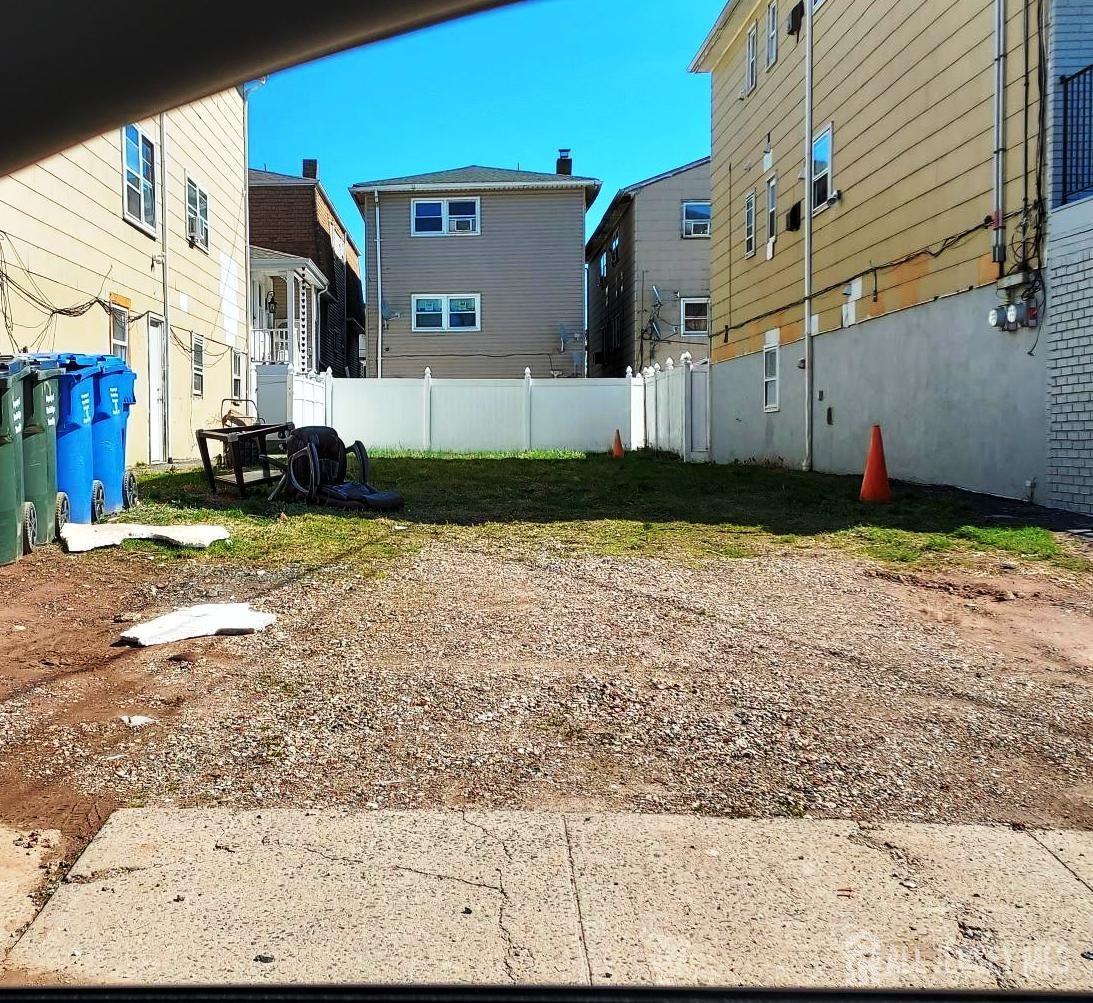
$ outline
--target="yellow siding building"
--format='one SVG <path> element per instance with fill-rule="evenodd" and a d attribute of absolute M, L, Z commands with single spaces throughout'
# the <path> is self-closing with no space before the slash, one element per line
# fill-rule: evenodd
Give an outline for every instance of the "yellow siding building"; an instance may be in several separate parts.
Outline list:
<path fill-rule="evenodd" d="M 712 75 L 711 354 L 713 365 L 712 444 L 717 459 L 796 463 L 847 474 L 861 470 L 871 423 L 883 425 L 892 475 L 1012 496 L 1033 496 L 1045 472 L 1045 357 L 1036 326 L 991 327 L 990 310 L 1014 302 L 1034 316 L 1043 303 L 1042 257 L 1043 203 L 1037 203 L 1037 184 L 1047 185 L 1046 168 L 1037 161 L 1042 106 L 1037 73 L 1048 35 L 1036 0 L 932 0 L 911 4 L 895 0 L 729 0 L 695 59 L 691 70 Z M 806 235 L 811 223 L 810 301 L 806 284 Z M 806 188 L 807 149 L 812 151 L 811 199 Z"/>
<path fill-rule="evenodd" d="M 245 102 L 241 91 L 232 89 L 153 118 L 111 131 L 0 180 L 0 267 L 5 278 L 0 353 L 25 350 L 120 354 L 137 373 L 136 402 L 129 421 L 128 462 L 159 462 L 196 457 L 195 429 L 219 422 L 223 400 L 248 396 Z"/>

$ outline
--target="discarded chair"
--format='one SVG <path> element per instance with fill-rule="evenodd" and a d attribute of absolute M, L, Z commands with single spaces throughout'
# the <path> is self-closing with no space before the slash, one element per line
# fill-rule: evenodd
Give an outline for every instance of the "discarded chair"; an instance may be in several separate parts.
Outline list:
<path fill-rule="evenodd" d="M 379 490 L 368 484 L 370 462 L 364 447 L 358 440 L 347 448 L 334 429 L 322 426 L 306 426 L 292 430 L 286 440 L 285 458 L 263 455 L 262 460 L 283 473 L 269 497 L 271 501 L 283 492 L 300 497 L 309 504 L 319 504 L 345 509 L 365 509 L 375 511 L 388 511 L 402 508 L 404 498 L 397 492 Z M 360 467 L 362 482 L 346 481 L 349 455 L 355 455 Z"/>

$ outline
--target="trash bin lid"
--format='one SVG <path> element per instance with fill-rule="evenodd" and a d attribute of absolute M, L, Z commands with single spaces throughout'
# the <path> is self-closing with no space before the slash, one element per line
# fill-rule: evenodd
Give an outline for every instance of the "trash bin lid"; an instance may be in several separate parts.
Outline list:
<path fill-rule="evenodd" d="M 116 374 L 125 371 L 128 367 L 124 361 L 118 357 L 113 355 L 103 355 L 98 357 L 98 361 L 102 368 L 103 374 Z"/>
<path fill-rule="evenodd" d="M 68 352 L 58 353 L 37 353 L 30 357 L 45 364 L 58 367 L 67 373 L 71 373 L 86 370 L 88 374 L 99 371 L 101 367 L 101 357 L 82 353 Z"/>

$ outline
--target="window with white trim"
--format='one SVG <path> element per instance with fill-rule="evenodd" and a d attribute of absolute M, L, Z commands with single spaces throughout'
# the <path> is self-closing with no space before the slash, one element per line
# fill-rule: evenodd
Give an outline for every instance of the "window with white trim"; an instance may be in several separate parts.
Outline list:
<path fill-rule="evenodd" d="M 757 22 L 753 22 L 748 30 L 746 40 L 745 73 L 745 93 L 751 93 L 755 88 L 757 84 Z"/>
<path fill-rule="evenodd" d="M 209 244 L 209 201 L 207 192 L 192 178 L 186 177 L 186 214 L 187 236 L 191 246 L 197 246 L 208 252 Z"/>
<path fill-rule="evenodd" d="M 126 219 L 154 235 L 157 217 L 157 199 L 158 189 L 156 159 L 156 144 L 137 125 L 129 124 L 123 128 L 124 190 L 123 212 Z"/>
<path fill-rule="evenodd" d="M 752 191 L 746 195 L 744 211 L 745 219 L 745 256 L 749 257 L 755 254 L 756 246 L 756 193 Z"/>
<path fill-rule="evenodd" d="M 686 337 L 699 337 L 704 338 L 709 336 L 709 297 L 692 297 L 690 298 L 681 298 L 680 303 L 681 314 L 680 321 L 680 334 Z"/>
<path fill-rule="evenodd" d="M 766 207 L 767 223 L 766 234 L 768 242 L 776 239 L 777 229 L 777 185 L 776 176 L 771 176 L 766 183 Z"/>
<path fill-rule="evenodd" d="M 711 231 L 711 202 L 707 200 L 689 200 L 682 202 L 682 236 L 686 238 L 709 238 Z"/>
<path fill-rule="evenodd" d="M 474 235 L 479 233 L 480 200 L 476 198 L 465 198 L 461 199 L 415 199 L 411 201 L 411 235 L 416 236 Z"/>
<path fill-rule="evenodd" d="M 813 10 L 818 9 L 826 0 L 813 0 Z"/>
<path fill-rule="evenodd" d="M 243 381 L 244 357 L 242 352 L 233 350 L 232 355 L 232 399 L 237 402 L 243 400 Z"/>
<path fill-rule="evenodd" d="M 605 250 L 601 255 L 599 261 L 599 267 L 600 281 L 602 286 L 607 286 L 608 270 L 608 256 Z"/>
<path fill-rule="evenodd" d="M 778 8 L 777 0 L 769 0 L 767 12 L 766 68 L 771 68 L 776 62 L 778 58 L 778 47 L 779 31 Z"/>
<path fill-rule="evenodd" d="M 416 332 L 471 332 L 480 330 L 480 315 L 481 299 L 480 294 L 412 294 L 412 330 Z"/>
<path fill-rule="evenodd" d="M 617 264 L 619 260 L 621 241 L 620 231 L 616 230 L 613 235 L 610 244 L 610 261 L 612 265 Z"/>
<path fill-rule="evenodd" d="M 202 397 L 204 392 L 205 359 L 204 354 L 205 340 L 203 336 L 196 334 L 192 334 L 191 339 L 192 392 L 194 396 Z"/>
<path fill-rule="evenodd" d="M 833 190 L 833 130 L 831 124 L 814 138 L 812 145 L 813 169 L 813 213 L 818 212 L 827 207 L 829 196 Z"/>
<path fill-rule="evenodd" d="M 110 309 L 110 353 L 128 364 L 129 330 L 129 314 L 126 308 L 114 305 Z"/>
<path fill-rule="evenodd" d="M 763 400 L 764 410 L 768 412 L 777 411 L 779 407 L 779 349 L 777 344 L 766 344 L 763 350 Z"/>

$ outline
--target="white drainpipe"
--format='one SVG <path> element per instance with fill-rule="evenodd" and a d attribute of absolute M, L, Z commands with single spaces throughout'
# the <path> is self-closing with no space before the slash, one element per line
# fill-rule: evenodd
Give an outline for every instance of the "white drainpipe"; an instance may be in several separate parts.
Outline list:
<path fill-rule="evenodd" d="M 814 389 L 813 366 L 812 310 L 813 164 L 813 72 L 812 29 L 813 7 L 811 0 L 805 0 L 804 93 L 804 210 L 803 215 L 804 305 L 805 398 L 804 453 L 802 467 L 807 471 L 813 468 L 813 403 Z"/>
<path fill-rule="evenodd" d="M 163 336 L 164 340 L 161 363 L 162 369 L 162 388 L 163 400 L 162 409 L 163 429 L 150 429 L 150 434 L 162 436 L 164 440 L 163 458 L 171 463 L 170 378 L 170 359 L 172 342 L 170 320 L 169 281 L 168 209 L 167 194 L 167 158 L 165 113 L 160 113 L 158 121 L 159 142 L 162 174 L 160 180 L 160 206 L 162 241 L 162 259 L 161 263 L 162 283 Z"/>
<path fill-rule="evenodd" d="M 992 260 L 1001 266 L 1006 261 L 1005 192 L 1004 158 L 1005 152 L 1005 97 L 1006 75 L 1006 48 L 1005 29 L 1006 23 L 1005 0 L 995 0 L 995 77 L 994 110 L 994 153 L 993 158 L 994 218 L 993 223 L 995 230 Z"/>
<path fill-rule="evenodd" d="M 373 192 L 375 204 L 376 283 L 377 340 L 376 377 L 382 379 L 383 339 L 383 329 L 384 323 L 382 306 L 383 302 L 382 291 L 381 244 L 380 224 L 381 220 L 379 192 L 377 188 Z"/>

